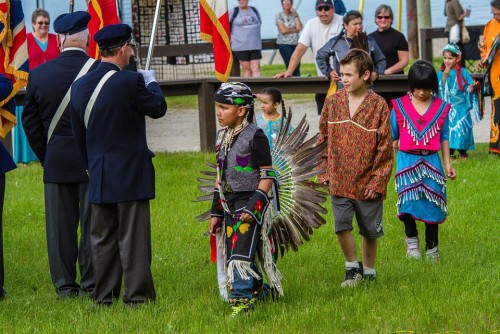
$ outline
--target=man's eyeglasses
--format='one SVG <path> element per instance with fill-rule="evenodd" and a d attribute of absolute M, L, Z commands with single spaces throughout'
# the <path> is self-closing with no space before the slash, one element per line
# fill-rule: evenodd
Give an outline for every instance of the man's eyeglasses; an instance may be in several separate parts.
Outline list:
<path fill-rule="evenodd" d="M 37 23 L 37 24 L 41 26 L 42 25 L 48 25 L 51 23 L 48 21 L 40 21 L 35 23 Z"/>
<path fill-rule="evenodd" d="M 392 17 L 388 16 L 377 16 L 377 19 L 381 20 L 384 19 L 388 20 Z"/>
<path fill-rule="evenodd" d="M 332 7 L 328 6 L 321 6 L 317 8 L 317 11 L 320 12 L 324 11 L 326 12 L 332 9 Z"/>

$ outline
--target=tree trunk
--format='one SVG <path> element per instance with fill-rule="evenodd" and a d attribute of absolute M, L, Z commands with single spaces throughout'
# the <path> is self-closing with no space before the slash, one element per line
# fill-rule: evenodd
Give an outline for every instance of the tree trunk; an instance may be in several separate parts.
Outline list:
<path fill-rule="evenodd" d="M 431 19 L 431 17 L 430 0 L 417 0 L 418 31 L 418 37 L 420 41 L 420 29 L 432 28 Z M 420 55 L 420 58 L 422 58 L 422 55 Z"/>
<path fill-rule="evenodd" d="M 406 4 L 407 12 L 407 22 L 408 40 L 410 56 L 411 59 L 418 59 L 419 57 L 418 31 L 417 13 L 416 0 L 407 0 L 407 6 Z"/>

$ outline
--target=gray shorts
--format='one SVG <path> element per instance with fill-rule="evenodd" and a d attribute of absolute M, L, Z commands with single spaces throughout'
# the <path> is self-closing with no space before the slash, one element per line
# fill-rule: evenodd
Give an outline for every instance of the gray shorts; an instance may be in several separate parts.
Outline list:
<path fill-rule="evenodd" d="M 383 213 L 383 200 L 355 200 L 343 197 L 331 196 L 331 200 L 334 219 L 334 223 L 335 233 L 353 229 L 353 225 L 352 221 L 355 213 L 359 229 L 360 234 L 367 239 L 376 239 L 384 235 L 382 219 Z"/>

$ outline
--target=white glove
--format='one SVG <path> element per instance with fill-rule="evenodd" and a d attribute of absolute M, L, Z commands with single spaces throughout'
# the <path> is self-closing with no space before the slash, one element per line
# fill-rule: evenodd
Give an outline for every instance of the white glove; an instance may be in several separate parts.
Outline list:
<path fill-rule="evenodd" d="M 151 82 L 157 82 L 155 75 L 155 71 L 153 70 L 146 70 L 138 69 L 137 72 L 141 74 L 144 78 L 144 80 L 147 87 Z"/>

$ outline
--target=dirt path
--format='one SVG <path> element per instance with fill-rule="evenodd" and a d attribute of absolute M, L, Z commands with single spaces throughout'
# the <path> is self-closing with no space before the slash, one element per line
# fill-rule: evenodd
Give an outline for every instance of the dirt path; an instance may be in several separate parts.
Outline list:
<path fill-rule="evenodd" d="M 186 110 L 170 109 L 164 117 L 155 121 L 147 117 L 147 136 L 150 149 L 155 152 L 200 151 L 200 146 L 198 114 L 198 110 L 190 109 Z M 314 101 L 308 103 L 286 103 L 291 107 L 293 112 L 292 125 L 298 124 L 304 114 L 307 114 L 307 119 L 310 125 L 309 136 L 315 134 L 318 130 L 319 119 Z M 485 101 L 485 117 L 474 129 L 474 135 L 476 143 L 483 143 L 489 141 L 490 128 L 491 106 L 489 97 Z"/>

